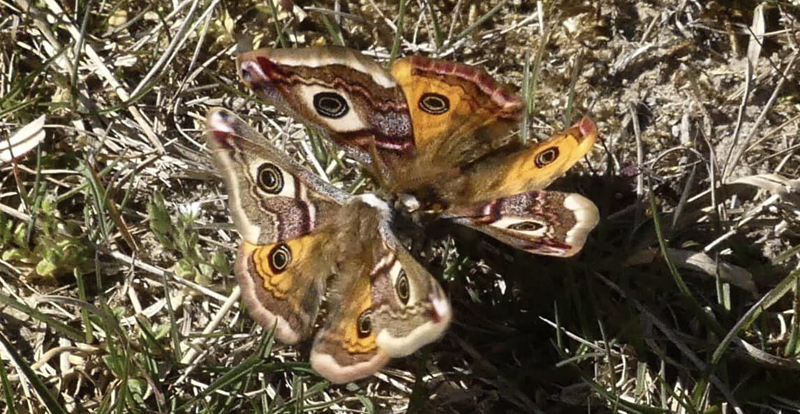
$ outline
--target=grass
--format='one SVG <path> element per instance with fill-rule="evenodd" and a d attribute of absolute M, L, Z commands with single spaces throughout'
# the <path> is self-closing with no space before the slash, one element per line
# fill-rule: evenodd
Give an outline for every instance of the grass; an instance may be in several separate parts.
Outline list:
<path fill-rule="evenodd" d="M 0 412 L 391 412 L 492 413 L 593 412 L 800 412 L 800 254 L 798 34 L 800 10 L 797 2 L 574 2 L 450 2 L 429 0 L 394 2 L 298 2 L 292 13 L 282 8 L 291 2 L 72 2 L 15 0 L 0 3 L 0 141 L 46 114 L 45 137 L 40 146 L 0 168 Z M 307 364 L 310 341 L 293 348 L 281 345 L 251 320 L 238 303 L 230 265 L 238 237 L 230 224 L 223 187 L 202 142 L 203 116 L 210 106 L 227 106 L 259 127 L 290 155 L 348 189 L 370 188 L 357 167 L 285 116 L 259 103 L 238 84 L 232 57 L 246 37 L 261 45 L 346 44 L 384 60 L 417 53 L 480 65 L 523 94 L 531 109 L 521 135 L 538 140 L 588 114 L 597 122 L 604 142 L 553 187 L 583 193 L 600 207 L 602 220 L 578 258 L 563 260 L 527 255 L 463 228 L 441 223 L 430 226 L 417 257 L 441 280 L 455 307 L 456 319 L 444 339 L 390 365 L 374 377 L 338 387 L 317 376 Z"/>

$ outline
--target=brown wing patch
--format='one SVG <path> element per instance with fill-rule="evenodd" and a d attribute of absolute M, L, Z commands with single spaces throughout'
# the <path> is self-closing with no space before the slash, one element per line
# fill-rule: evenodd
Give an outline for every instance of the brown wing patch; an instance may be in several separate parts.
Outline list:
<path fill-rule="evenodd" d="M 537 254 L 566 257 L 571 256 L 580 251 L 585 242 L 589 232 L 594 228 L 599 219 L 598 210 L 592 202 L 577 194 L 543 191 L 532 191 L 512 196 L 452 209 L 447 214 L 455 221 L 490 235 L 499 240 L 516 248 Z"/>
<path fill-rule="evenodd" d="M 358 151 L 362 159 L 367 159 L 370 145 L 375 145 L 379 151 L 400 156 L 414 150 L 414 144 L 410 118 L 402 90 L 380 64 L 354 50 L 336 46 L 326 46 L 302 49 L 260 49 L 241 54 L 237 58 L 241 79 L 260 96 L 296 118 L 326 133 L 337 143 Z"/>

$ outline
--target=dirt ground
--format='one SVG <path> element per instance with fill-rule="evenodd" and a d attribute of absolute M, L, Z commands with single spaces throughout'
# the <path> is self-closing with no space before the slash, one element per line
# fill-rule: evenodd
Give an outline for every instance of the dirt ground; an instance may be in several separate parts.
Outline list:
<path fill-rule="evenodd" d="M 390 1 L 298 1 L 75 2 L 0 0 L 0 142 L 45 114 L 43 143 L 15 161 L 0 163 L 0 389 L 1 412 L 167 412 L 182 411 L 506 413 L 623 412 L 800 412 L 799 224 L 800 218 L 800 3 L 737 1 L 408 1 L 404 9 Z M 236 282 L 230 267 L 238 240 L 227 210 L 225 190 L 204 144 L 204 113 L 215 105 L 232 109 L 306 166 L 318 151 L 301 124 L 255 99 L 238 80 L 233 56 L 248 45 L 275 47 L 281 40 L 290 47 L 341 43 L 386 63 L 395 49 L 398 56 L 421 55 L 477 65 L 527 99 L 531 113 L 522 128 L 530 140 L 544 139 L 588 115 L 597 123 L 602 143 L 550 188 L 579 192 L 597 203 L 602 217 L 581 254 L 569 260 L 530 255 L 458 226 L 440 222 L 416 231 L 424 241 L 413 253 L 444 286 L 456 311 L 453 325 L 443 339 L 406 358 L 396 360 L 374 377 L 344 386 L 331 385 L 308 368 L 309 341 L 294 348 L 271 343 L 230 294 Z M 338 180 L 370 190 L 356 164 L 346 160 Z"/>

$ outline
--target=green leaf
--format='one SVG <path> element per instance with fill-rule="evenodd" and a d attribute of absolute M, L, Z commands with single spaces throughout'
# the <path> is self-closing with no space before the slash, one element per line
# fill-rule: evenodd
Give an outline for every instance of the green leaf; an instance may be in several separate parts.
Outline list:
<path fill-rule="evenodd" d="M 221 250 L 216 250 L 212 256 L 211 260 L 211 264 L 215 270 L 219 273 L 223 275 L 230 275 L 232 272 L 232 267 L 224 252 Z"/>
<path fill-rule="evenodd" d="M 25 248 L 27 245 L 26 231 L 27 231 L 26 223 L 19 223 L 14 230 L 13 235 L 14 244 L 15 244 L 19 247 Z"/>
<path fill-rule="evenodd" d="M 370 399 L 366 396 L 362 394 L 357 394 L 356 396 L 362 404 L 367 413 L 376 413 L 375 409 L 374 404 L 371 399 Z"/>
<path fill-rule="evenodd" d="M 27 250 L 18 248 L 14 248 L 7 250 L 2 253 L 2 260 L 11 262 L 12 261 L 19 261 L 24 262 L 27 257 L 29 253 Z"/>
<path fill-rule="evenodd" d="M 194 280 L 195 274 L 196 273 L 193 264 L 187 259 L 185 258 L 178 261 L 174 267 L 174 271 L 177 276 L 190 280 Z"/>
<path fill-rule="evenodd" d="M 51 276 L 55 274 L 58 266 L 47 258 L 44 258 L 38 262 L 36 266 L 36 271 L 39 275 L 44 276 Z"/>
<path fill-rule="evenodd" d="M 204 263 L 199 263 L 198 266 L 201 275 L 202 275 L 209 278 L 213 275 L 214 271 L 214 269 L 211 265 Z"/>
<path fill-rule="evenodd" d="M 124 364 L 119 356 L 115 354 L 107 354 L 102 357 L 105 364 L 117 378 L 122 378 L 124 374 Z"/>
<path fill-rule="evenodd" d="M 136 378 L 129 378 L 127 382 L 127 386 L 131 396 L 138 404 L 142 404 L 144 401 L 144 397 L 146 390 L 146 382 L 140 379 Z"/>
<path fill-rule="evenodd" d="M 40 208 L 42 213 L 49 215 L 53 214 L 54 211 L 56 211 L 57 204 L 56 197 L 52 193 L 48 193 L 42 200 Z"/>
<path fill-rule="evenodd" d="M 153 327 L 153 332 L 154 338 L 158 339 L 162 339 L 168 337 L 170 333 L 171 329 L 171 325 L 167 324 L 157 324 L 157 325 Z"/>
<path fill-rule="evenodd" d="M 153 197 L 152 201 L 147 206 L 147 211 L 150 222 L 150 228 L 159 237 L 168 240 L 168 236 L 172 228 L 172 224 L 167 207 L 166 207 L 163 196 L 160 192 L 156 192 Z"/>
<path fill-rule="evenodd" d="M 214 271 L 213 267 L 206 263 L 201 262 L 197 264 L 197 269 L 195 279 L 196 282 L 204 286 L 209 286 L 212 282 L 212 276 Z"/>

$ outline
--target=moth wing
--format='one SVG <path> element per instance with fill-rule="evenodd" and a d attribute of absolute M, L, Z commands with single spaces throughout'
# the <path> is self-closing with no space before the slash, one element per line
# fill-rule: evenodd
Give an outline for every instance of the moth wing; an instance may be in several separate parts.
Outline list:
<path fill-rule="evenodd" d="M 378 63 L 354 50 L 337 46 L 325 46 L 300 49 L 260 49 L 238 55 L 237 62 L 241 79 L 259 96 L 308 125 L 329 135 L 335 142 L 350 149 L 355 158 L 363 162 L 370 161 L 370 148 L 373 142 L 378 153 L 404 154 L 414 149 L 414 140 L 409 112 L 402 90 L 393 78 Z"/>
<path fill-rule="evenodd" d="M 450 304 L 441 288 L 432 276 L 420 266 L 395 239 L 388 225 L 388 205 L 370 195 L 356 198 L 344 208 L 348 216 L 341 223 L 353 223 L 345 228 L 357 229 L 358 237 L 345 236 L 358 241 L 342 263 L 331 291 L 329 319 L 317 335 L 311 353 L 311 366 L 329 380 L 339 383 L 348 382 L 374 374 L 392 358 L 404 356 L 437 339 L 444 333 L 451 319 Z"/>
<path fill-rule="evenodd" d="M 581 250 L 591 230 L 595 227 L 599 220 L 598 208 L 588 199 L 578 194 L 549 191 L 533 191 L 453 209 L 444 216 L 456 222 L 478 230 L 516 248 L 537 254 L 564 257 L 572 256 Z"/>
<path fill-rule="evenodd" d="M 254 319 L 268 330 L 276 325 L 276 338 L 285 343 L 295 343 L 310 333 L 325 289 L 325 279 L 331 272 L 332 264 L 320 253 L 328 237 L 328 218 L 333 216 L 347 196 L 328 184 L 323 182 L 289 159 L 241 120 L 225 109 L 213 109 L 207 116 L 207 140 L 215 161 L 222 173 L 229 195 L 229 207 L 236 226 L 243 239 L 236 257 L 235 270 L 244 300 Z"/>
<path fill-rule="evenodd" d="M 379 350 L 376 341 L 376 336 L 371 327 L 372 297 L 372 290 L 368 267 L 364 267 L 358 275 L 339 274 L 339 277 L 349 277 L 352 282 L 339 292 L 340 298 L 328 302 L 330 311 L 326 322 L 318 332 L 311 350 L 310 361 L 312 367 L 324 377 L 335 383 L 349 382 L 372 375 L 383 367 L 389 360 L 389 356 Z"/>
<path fill-rule="evenodd" d="M 525 109 L 524 101 L 493 80 L 484 70 L 463 64 L 415 56 L 398 60 L 393 64 L 391 72 L 404 91 L 411 116 L 418 155 L 432 166 L 443 166 L 462 165 L 505 145 L 513 138 L 512 130 L 517 128 Z"/>
<path fill-rule="evenodd" d="M 488 158 L 463 171 L 460 178 L 463 187 L 458 190 L 462 193 L 455 195 L 457 204 L 465 205 L 476 200 L 487 200 L 509 196 L 525 192 L 543 189 L 563 174 L 592 149 L 597 137 L 597 127 L 591 119 L 585 117 L 571 128 L 544 141 L 529 144 L 519 150 L 506 154 L 499 154 Z"/>
<path fill-rule="evenodd" d="M 377 336 L 376 341 L 380 349 L 392 357 L 401 357 L 411 354 L 421 347 L 438 339 L 443 335 L 452 317 L 451 307 L 446 295 L 436 279 L 422 266 L 398 242 L 387 240 L 387 249 L 391 254 L 382 266 L 373 270 L 373 289 L 374 325 Z"/>

